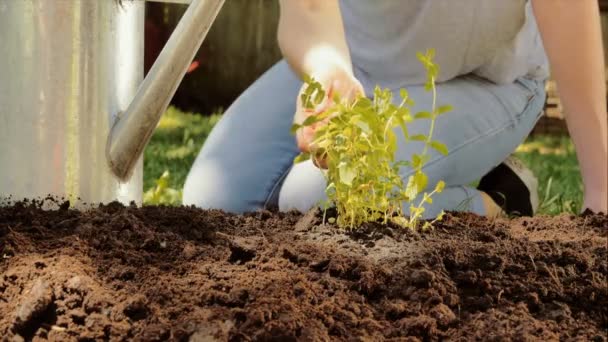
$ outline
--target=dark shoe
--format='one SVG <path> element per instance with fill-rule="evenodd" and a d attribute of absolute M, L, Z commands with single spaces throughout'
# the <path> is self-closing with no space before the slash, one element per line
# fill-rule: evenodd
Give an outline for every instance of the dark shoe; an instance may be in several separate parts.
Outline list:
<path fill-rule="evenodd" d="M 511 155 L 502 163 L 492 170 L 481 179 L 479 184 L 478 189 L 489 195 L 506 214 L 512 216 L 533 216 L 537 210 L 539 205 L 538 190 L 538 181 L 530 169 L 527 168 L 521 161 Z"/>

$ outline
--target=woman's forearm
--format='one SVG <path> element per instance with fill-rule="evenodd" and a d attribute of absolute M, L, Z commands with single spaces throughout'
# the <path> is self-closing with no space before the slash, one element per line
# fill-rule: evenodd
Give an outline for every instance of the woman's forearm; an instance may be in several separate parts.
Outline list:
<path fill-rule="evenodd" d="M 608 185 L 608 140 L 605 73 L 599 12 L 597 0 L 534 0 L 533 5 L 543 42 L 551 63 L 553 76 L 557 83 L 564 108 L 569 131 L 575 145 L 583 179 L 587 202 L 589 193 L 594 193 L 595 205 L 605 208 Z"/>
<path fill-rule="evenodd" d="M 281 10 L 278 31 L 278 42 L 283 55 L 294 70 L 299 74 L 314 74 L 322 69 L 339 67 L 352 74 L 352 66 L 349 51 L 345 38 L 343 25 L 338 0 L 280 0 Z"/>

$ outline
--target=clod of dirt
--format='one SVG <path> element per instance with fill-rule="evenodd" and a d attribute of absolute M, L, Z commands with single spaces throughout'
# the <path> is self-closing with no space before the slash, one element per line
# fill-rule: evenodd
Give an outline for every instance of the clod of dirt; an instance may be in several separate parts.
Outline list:
<path fill-rule="evenodd" d="M 447 328 L 448 327 L 457 321 L 456 315 L 447 305 L 443 304 L 437 304 L 434 308 L 430 310 L 430 316 L 434 318 L 439 326 L 443 328 Z"/>
<path fill-rule="evenodd" d="M 256 238 L 246 239 L 236 237 L 230 242 L 229 247 L 231 252 L 228 262 L 235 264 L 243 264 L 248 262 L 255 258 L 256 254 Z"/>
<path fill-rule="evenodd" d="M 34 327 L 31 327 L 36 324 L 37 319 L 41 317 L 50 307 L 53 302 L 53 292 L 47 281 L 39 278 L 35 280 L 31 288 L 25 293 L 21 302 L 17 307 L 13 324 L 13 330 L 18 333 L 23 334 Z"/>
<path fill-rule="evenodd" d="M 85 280 L 83 280 L 83 278 L 79 276 L 75 276 L 71 278 L 65 283 L 65 286 L 68 291 L 69 292 L 73 293 L 84 294 L 88 291 L 88 287 Z"/>
<path fill-rule="evenodd" d="M 123 313 L 132 320 L 136 321 L 144 319 L 148 316 L 149 310 L 147 300 L 144 296 L 139 295 L 129 299 L 124 308 Z"/>
<path fill-rule="evenodd" d="M 87 315 L 83 310 L 79 309 L 74 309 L 76 310 L 72 310 L 68 313 L 74 323 L 80 325 L 84 325 L 87 317 Z"/>
<path fill-rule="evenodd" d="M 235 324 L 231 321 L 227 320 L 223 322 L 207 322 L 202 324 L 197 327 L 195 332 L 189 337 L 189 342 L 207 342 L 224 341 L 229 339 L 229 332 Z"/>
<path fill-rule="evenodd" d="M 297 232 L 303 232 L 307 231 L 311 229 L 315 223 L 318 223 L 318 215 L 319 211 L 317 208 L 313 208 L 306 213 L 298 220 L 294 226 L 294 230 Z"/>
<path fill-rule="evenodd" d="M 420 287 L 430 287 L 431 283 L 435 278 L 435 276 L 432 271 L 426 270 L 417 270 L 413 272 L 412 272 L 410 280 L 412 284 L 417 286 Z"/>

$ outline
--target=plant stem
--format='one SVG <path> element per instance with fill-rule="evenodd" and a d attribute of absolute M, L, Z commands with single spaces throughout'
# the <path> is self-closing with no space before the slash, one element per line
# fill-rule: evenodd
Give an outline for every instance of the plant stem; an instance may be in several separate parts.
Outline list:
<path fill-rule="evenodd" d="M 431 123 L 428 136 L 423 150 L 422 155 L 426 155 L 429 146 L 433 136 L 435 124 L 435 120 L 436 102 L 437 95 L 435 81 L 434 77 L 431 78 L 432 90 L 432 108 L 431 117 L 432 115 Z M 419 169 L 421 170 L 422 168 L 422 164 L 421 164 Z"/>

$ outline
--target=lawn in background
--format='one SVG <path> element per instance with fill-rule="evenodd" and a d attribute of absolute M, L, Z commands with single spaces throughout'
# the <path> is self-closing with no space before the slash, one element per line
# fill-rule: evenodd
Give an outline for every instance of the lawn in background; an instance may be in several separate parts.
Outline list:
<path fill-rule="evenodd" d="M 185 113 L 171 107 L 165 114 L 145 151 L 144 168 L 144 204 L 162 204 L 179 205 L 181 201 L 181 190 L 188 172 L 202 145 L 215 123 L 219 120 L 220 115 L 203 116 L 191 113 Z M 530 167 L 539 179 L 539 194 L 541 201 L 539 213 L 553 215 L 564 212 L 577 213 L 580 209 L 582 198 L 582 185 L 573 145 L 567 136 L 533 136 L 518 148 L 516 155 Z"/>
<path fill-rule="evenodd" d="M 144 204 L 162 204 L 177 205 L 181 204 L 181 191 L 189 170 L 195 159 L 204 141 L 215 124 L 220 118 L 220 114 L 214 114 L 210 116 L 204 116 L 192 113 L 184 113 L 171 106 L 163 116 L 149 143 L 144 152 Z"/>
<path fill-rule="evenodd" d="M 515 154 L 519 158 L 533 171 L 539 180 L 540 213 L 554 215 L 564 212 L 573 213 L 579 213 L 582 203 L 582 195 L 583 187 L 575 152 L 573 144 L 568 136 L 545 136 L 539 135 L 530 137 L 526 142 L 519 146 Z"/>

